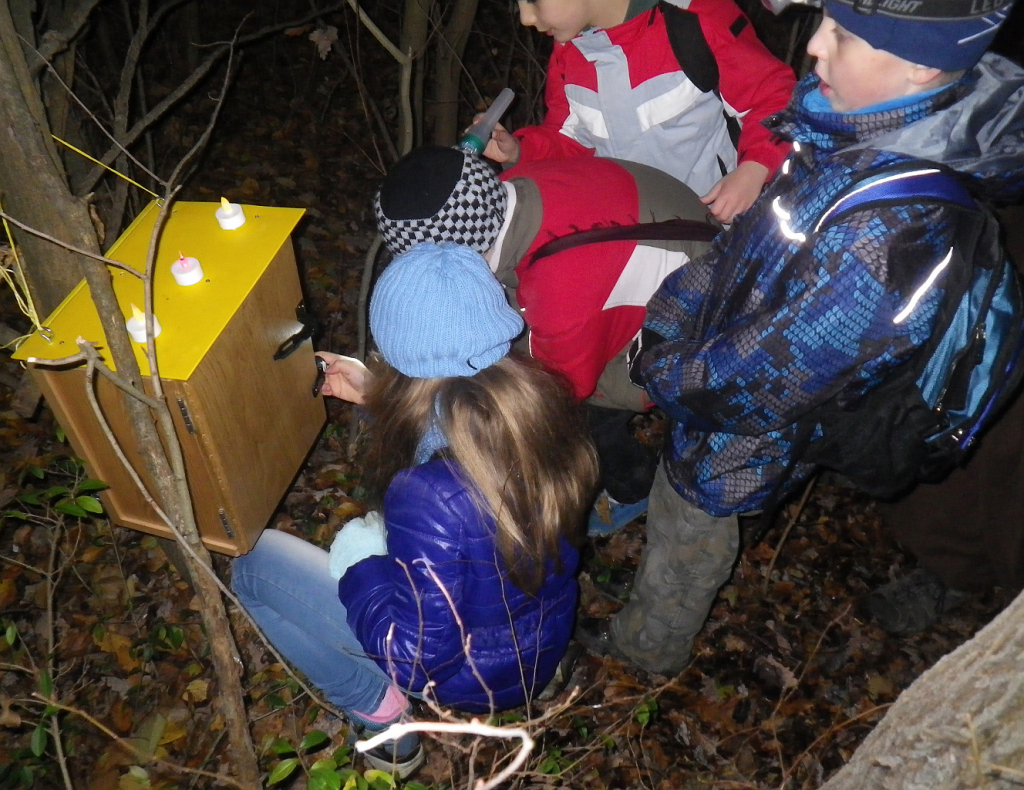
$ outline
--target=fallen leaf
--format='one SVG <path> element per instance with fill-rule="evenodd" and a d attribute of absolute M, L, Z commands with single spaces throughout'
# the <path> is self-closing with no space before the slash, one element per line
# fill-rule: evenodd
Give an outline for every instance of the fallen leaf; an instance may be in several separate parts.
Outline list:
<path fill-rule="evenodd" d="M 140 668 L 141 664 L 131 653 L 132 640 L 118 633 L 108 630 L 104 630 L 102 636 L 93 635 L 93 643 L 102 651 L 113 654 L 119 666 L 128 673 Z"/>
<path fill-rule="evenodd" d="M 183 695 L 182 696 L 186 701 L 194 703 L 200 703 L 205 701 L 208 696 L 208 681 L 201 679 L 196 679 L 189 682 Z"/>
<path fill-rule="evenodd" d="M 892 681 L 888 678 L 876 673 L 868 675 L 867 690 L 872 699 L 877 699 L 880 697 L 889 697 L 893 695 L 895 691 Z"/>
<path fill-rule="evenodd" d="M 111 719 L 116 729 L 122 733 L 127 733 L 131 731 L 135 721 L 133 708 L 122 699 L 117 699 L 111 707 L 110 714 Z"/>
<path fill-rule="evenodd" d="M 0 581 L 0 609 L 5 609 L 13 603 L 17 597 L 17 587 L 13 579 L 5 578 Z"/>
<path fill-rule="evenodd" d="M 188 734 L 188 730 L 180 722 L 169 721 L 160 740 L 160 745 L 170 743 Z"/>
<path fill-rule="evenodd" d="M 337 28 L 333 26 L 325 26 L 318 28 L 309 35 L 309 40 L 313 42 L 321 59 L 326 59 L 331 50 L 333 43 L 338 40 Z"/>

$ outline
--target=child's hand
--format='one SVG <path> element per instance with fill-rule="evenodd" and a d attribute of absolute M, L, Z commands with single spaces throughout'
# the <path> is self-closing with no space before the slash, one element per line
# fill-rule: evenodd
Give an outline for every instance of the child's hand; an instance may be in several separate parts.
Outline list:
<path fill-rule="evenodd" d="M 730 224 L 736 215 L 748 209 L 758 197 L 769 173 L 768 168 L 757 162 L 747 161 L 738 165 L 736 169 L 717 182 L 707 194 L 700 198 L 702 202 L 710 207 L 712 215 L 723 224 Z"/>
<path fill-rule="evenodd" d="M 514 164 L 519 160 L 520 148 L 518 140 L 499 123 L 495 127 L 483 153 L 484 156 L 500 164 Z"/>
<path fill-rule="evenodd" d="M 316 356 L 324 360 L 328 363 L 324 381 L 321 391 L 324 396 L 330 396 L 358 404 L 362 404 L 371 380 L 371 375 L 365 365 L 357 359 L 328 352 L 316 352 Z"/>

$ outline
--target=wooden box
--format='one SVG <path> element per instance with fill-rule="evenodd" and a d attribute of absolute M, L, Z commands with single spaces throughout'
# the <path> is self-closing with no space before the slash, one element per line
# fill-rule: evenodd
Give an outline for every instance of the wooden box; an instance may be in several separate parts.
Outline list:
<path fill-rule="evenodd" d="M 311 341 L 306 337 L 288 357 L 273 359 L 280 346 L 303 329 L 296 313 L 302 298 L 290 235 L 303 213 L 301 209 L 243 206 L 248 221 L 235 231 L 222 231 L 215 219 L 217 204 L 180 202 L 174 206 L 161 238 L 154 275 L 154 312 L 163 330 L 155 340 L 158 370 L 184 454 L 187 477 L 202 538 L 210 550 L 238 556 L 252 548 L 315 442 L 327 416 L 322 399 L 311 394 L 316 371 Z M 32 365 L 35 377 L 76 452 L 85 461 L 90 474 L 111 486 L 101 494 L 109 516 L 118 524 L 167 538 L 171 535 L 116 456 L 86 397 L 84 366 L 61 370 Z M 76 337 L 85 337 L 105 351 L 105 338 L 84 280 L 43 324 L 53 336 L 36 333 L 20 347 L 14 358 L 59 359 L 77 352 Z M 106 255 L 143 272 L 158 206 L 151 202 Z M 117 439 L 136 469 L 142 470 L 120 391 L 97 375 L 96 394 Z M 144 304 L 142 280 L 111 266 L 115 292 L 125 319 Z M 186 288 L 175 283 L 169 267 L 182 254 L 199 259 L 205 279 Z M 149 369 L 143 343 L 132 343 L 148 388 Z"/>

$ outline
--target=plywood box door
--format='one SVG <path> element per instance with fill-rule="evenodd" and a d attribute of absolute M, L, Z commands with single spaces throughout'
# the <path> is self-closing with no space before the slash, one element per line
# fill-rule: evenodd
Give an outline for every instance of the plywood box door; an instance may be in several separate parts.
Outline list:
<path fill-rule="evenodd" d="M 230 534 L 234 533 L 239 553 L 248 551 L 263 530 L 316 440 L 327 416 L 322 397 L 313 397 L 311 389 L 317 372 L 311 342 L 307 339 L 287 358 L 274 360 L 275 350 L 302 327 L 296 318 L 296 308 L 302 300 L 291 243 L 283 245 L 265 272 L 187 382 L 175 382 L 174 397 L 183 403 L 195 432 L 189 435 L 186 452 L 193 452 L 208 465 L 221 497 L 215 502 L 202 502 Z M 187 431 L 180 409 L 175 417 Z"/>
<path fill-rule="evenodd" d="M 110 488 L 100 493 L 106 512 L 114 522 L 120 525 L 163 537 L 172 537 L 172 533 L 150 504 L 146 496 L 114 451 L 87 398 L 85 368 L 78 367 L 67 371 L 33 367 L 33 373 L 58 421 L 63 427 L 74 450 L 84 461 L 90 477 L 105 481 Z M 96 376 L 95 393 L 106 423 L 122 451 L 150 494 L 155 496 L 155 487 L 144 469 L 125 405 L 125 395 L 105 378 Z M 223 553 L 238 554 L 237 542 L 228 536 L 216 520 L 198 520 L 202 539 L 209 549 Z M 194 498 L 198 500 L 200 492 L 210 488 L 212 478 L 201 458 L 199 463 L 187 462 L 187 473 Z M 187 441 L 183 448 L 188 457 Z"/>

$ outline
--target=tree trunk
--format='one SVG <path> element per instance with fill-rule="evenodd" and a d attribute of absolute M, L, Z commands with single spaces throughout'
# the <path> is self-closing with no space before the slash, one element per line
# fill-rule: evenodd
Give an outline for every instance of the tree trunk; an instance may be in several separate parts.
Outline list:
<path fill-rule="evenodd" d="M 459 133 L 458 120 L 459 87 L 462 69 L 462 58 L 478 5 L 478 0 L 456 0 L 449 19 L 436 44 L 435 67 L 435 96 L 433 141 L 439 145 L 451 145 L 455 143 Z"/>
<path fill-rule="evenodd" d="M 29 70 L 7 2 L 0 2 L 0 107 L 4 107 L 0 131 L 0 194 L 6 211 L 37 230 L 82 249 L 98 253 L 98 243 L 86 204 L 72 196 L 52 142 L 43 102 Z M 242 664 L 233 640 L 221 592 L 208 571 L 211 557 L 198 536 L 180 452 L 166 405 L 156 410 L 161 426 L 158 434 L 153 411 L 139 399 L 125 395 L 125 402 L 142 460 L 156 488 L 153 495 L 199 561 L 189 559 L 219 687 L 216 704 L 227 728 L 232 768 L 239 783 L 245 787 L 259 788 L 259 767 L 249 731 L 241 681 Z M 140 373 L 106 265 L 92 258 L 82 258 L 51 242 L 20 231 L 17 240 L 23 254 L 25 275 L 40 319 L 49 314 L 84 275 L 99 315 L 109 352 L 119 374 L 136 388 L 141 389 Z M 131 91 L 125 90 L 125 104 Z"/>
<path fill-rule="evenodd" d="M 422 99 L 423 78 L 425 62 L 423 55 L 426 47 L 431 0 L 405 0 L 399 48 L 401 52 L 413 58 L 412 105 L 412 117 L 401 116 L 398 135 L 399 148 L 404 149 L 403 141 L 412 141 L 414 146 L 422 141 L 423 104 Z"/>
<path fill-rule="evenodd" d="M 906 690 L 854 754 L 850 761 L 824 785 L 821 790 L 934 790 L 938 788 L 982 788 L 997 790 L 1024 787 L 1024 594 L 973 638 L 940 661 Z"/>
<path fill-rule="evenodd" d="M 86 203 L 70 194 L 56 150 L 50 138 L 44 107 L 34 87 L 8 6 L 0 2 L 0 106 L 4 107 L 0 132 L 0 197 L 7 212 L 39 230 L 80 248 L 98 253 L 98 246 Z M 31 295 L 40 319 L 44 319 L 82 278 L 79 256 L 29 234 L 14 229 L 15 240 L 22 254 Z"/>

